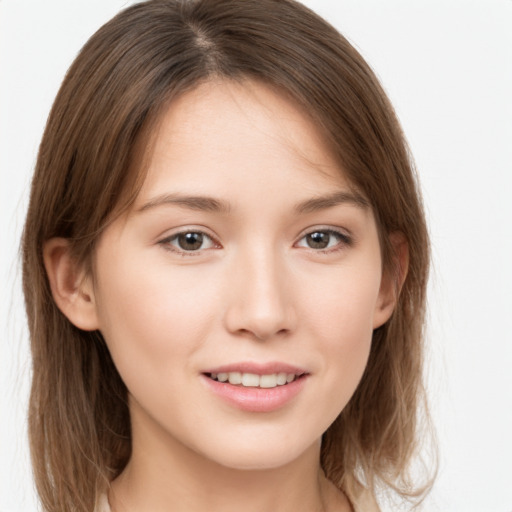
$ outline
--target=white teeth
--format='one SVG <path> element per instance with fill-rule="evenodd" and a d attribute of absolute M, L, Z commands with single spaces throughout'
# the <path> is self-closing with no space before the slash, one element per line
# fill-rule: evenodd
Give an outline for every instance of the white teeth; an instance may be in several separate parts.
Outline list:
<path fill-rule="evenodd" d="M 235 385 L 242 384 L 242 374 L 239 372 L 231 372 L 228 374 L 229 378 L 229 383 Z"/>
<path fill-rule="evenodd" d="M 287 383 L 287 374 L 285 373 L 281 373 L 277 374 L 277 380 L 276 378 L 277 384 L 278 385 L 283 385 Z"/>
<path fill-rule="evenodd" d="M 245 387 L 273 388 L 277 386 L 281 386 L 294 381 L 296 377 L 294 373 L 287 374 L 283 372 L 275 374 L 266 374 L 261 376 L 257 374 L 237 372 L 222 372 L 217 374 L 213 373 L 209 374 L 211 378 L 220 382 L 228 382 L 233 385 L 241 385 Z"/>
<path fill-rule="evenodd" d="M 260 376 L 256 374 L 247 373 L 243 373 L 242 376 L 242 385 L 246 387 L 258 387 L 260 384 Z"/>
<path fill-rule="evenodd" d="M 277 386 L 277 377 L 276 373 L 271 375 L 262 375 L 260 378 L 260 387 L 265 388 L 273 388 Z"/>

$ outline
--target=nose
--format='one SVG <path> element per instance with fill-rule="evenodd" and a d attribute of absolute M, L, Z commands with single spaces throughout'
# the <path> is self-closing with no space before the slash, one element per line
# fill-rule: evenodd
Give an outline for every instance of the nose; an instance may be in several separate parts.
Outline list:
<path fill-rule="evenodd" d="M 291 283 L 287 277 L 286 264 L 283 257 L 279 257 L 271 247 L 265 250 L 248 251 L 238 256 L 230 271 L 230 275 L 227 283 L 229 300 L 225 316 L 225 324 L 228 331 L 235 334 L 248 336 L 261 341 L 268 340 L 274 337 L 287 335 L 295 329 L 297 318 L 292 296 Z"/>

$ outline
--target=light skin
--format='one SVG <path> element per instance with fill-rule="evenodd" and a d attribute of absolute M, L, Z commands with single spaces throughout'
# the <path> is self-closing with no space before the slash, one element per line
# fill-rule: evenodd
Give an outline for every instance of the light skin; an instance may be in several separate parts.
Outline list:
<path fill-rule="evenodd" d="M 109 498 L 114 512 L 223 511 L 350 511 L 349 500 L 324 477 L 319 464 L 320 437 L 349 401 L 360 380 L 368 359 L 373 330 L 388 321 L 395 303 L 395 284 L 383 271 L 375 218 L 364 197 L 352 188 L 311 120 L 286 96 L 260 83 L 208 82 L 174 100 L 159 124 L 145 182 L 131 210 L 108 226 L 100 238 L 93 259 L 94 276 L 87 275 L 72 262 L 66 239 L 48 240 L 43 254 L 56 303 L 74 324 L 85 330 L 100 329 L 129 392 L 133 453 L 124 473 L 113 483 Z M 207 371 L 222 365 L 242 364 L 290 364 L 305 371 L 300 391 L 274 410 L 260 412 L 247 411 L 212 392 Z M 406 252 L 401 243 L 398 252 L 405 268 Z"/>

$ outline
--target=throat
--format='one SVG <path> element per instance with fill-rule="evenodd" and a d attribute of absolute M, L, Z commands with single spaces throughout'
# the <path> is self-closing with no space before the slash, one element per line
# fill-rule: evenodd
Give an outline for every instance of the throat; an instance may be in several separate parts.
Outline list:
<path fill-rule="evenodd" d="M 296 459 L 284 466 L 258 470 L 241 470 L 220 465 L 183 446 L 177 446 L 170 451 L 162 449 L 156 455 L 144 449 L 144 454 L 135 445 L 131 460 L 121 474 L 112 484 L 108 498 L 113 512 L 131 511 L 136 512 L 203 512 L 207 510 L 211 512 L 259 512 L 267 510 L 278 512 L 349 512 L 350 508 L 333 508 L 329 505 L 332 501 L 332 490 L 319 480 L 319 442 L 311 446 Z M 134 432 L 136 441 L 138 434 Z"/>

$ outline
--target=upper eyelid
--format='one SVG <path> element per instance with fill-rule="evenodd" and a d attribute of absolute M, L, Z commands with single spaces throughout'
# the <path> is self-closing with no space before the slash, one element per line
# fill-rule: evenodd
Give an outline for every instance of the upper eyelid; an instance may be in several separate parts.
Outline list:
<path fill-rule="evenodd" d="M 156 242 L 168 251 L 184 256 L 197 256 L 201 254 L 205 251 L 208 251 L 214 249 L 223 248 L 217 237 L 209 233 L 203 228 L 190 228 L 176 228 L 178 230 L 159 238 Z M 170 243 L 180 235 L 185 233 L 200 233 L 209 238 L 212 242 L 212 247 L 201 249 L 188 251 L 175 246 Z"/>
<path fill-rule="evenodd" d="M 320 232 L 329 232 L 337 234 L 341 236 L 349 239 L 353 239 L 353 235 L 349 230 L 339 227 L 330 226 L 324 225 L 315 226 L 309 227 L 302 231 L 297 238 L 299 240 L 311 233 Z"/>
<path fill-rule="evenodd" d="M 205 227 L 201 226 L 187 226 L 174 228 L 170 230 L 166 230 L 165 234 L 163 234 L 157 237 L 159 242 L 171 239 L 181 234 L 188 233 L 200 233 L 207 236 L 213 240 L 218 243 L 218 237 Z"/>
<path fill-rule="evenodd" d="M 350 234 L 346 233 L 344 229 L 332 227 L 313 227 L 302 233 L 294 244 L 296 246 L 306 237 L 310 234 L 317 232 L 325 232 L 333 234 L 340 238 L 334 247 L 322 249 L 299 246 L 297 247 L 318 254 L 330 254 L 339 252 L 339 251 L 354 246 L 354 237 Z"/>

